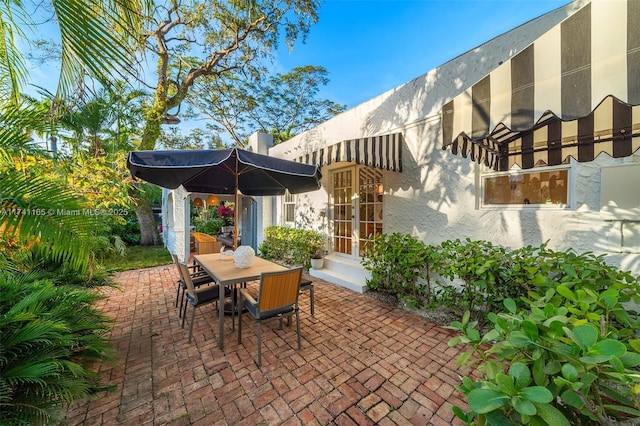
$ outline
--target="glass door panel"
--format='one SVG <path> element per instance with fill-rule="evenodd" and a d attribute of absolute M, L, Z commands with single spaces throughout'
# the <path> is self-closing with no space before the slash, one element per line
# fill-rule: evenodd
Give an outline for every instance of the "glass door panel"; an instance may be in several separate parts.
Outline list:
<path fill-rule="evenodd" d="M 382 233 L 383 215 L 383 195 L 382 172 L 377 169 L 366 167 L 359 169 L 358 190 L 359 213 L 358 222 L 359 223 L 358 252 L 359 256 L 363 256 L 368 244 L 372 243 L 376 236 Z"/>
<path fill-rule="evenodd" d="M 354 168 L 333 172 L 332 186 L 333 210 L 334 213 L 332 226 L 333 232 L 333 243 L 335 252 L 350 255 L 353 253 L 353 242 L 352 238 L 353 222 L 353 184 Z"/>

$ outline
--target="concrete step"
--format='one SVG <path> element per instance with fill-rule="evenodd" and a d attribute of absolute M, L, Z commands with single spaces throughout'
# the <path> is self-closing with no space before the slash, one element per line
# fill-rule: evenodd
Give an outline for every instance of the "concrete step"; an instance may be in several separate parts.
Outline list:
<path fill-rule="evenodd" d="M 367 291 L 366 280 L 371 274 L 364 269 L 358 261 L 351 259 L 347 259 L 339 256 L 330 255 L 324 258 L 324 265 L 322 269 L 310 269 L 309 273 L 310 275 L 349 289 L 356 292 L 361 293 Z"/>

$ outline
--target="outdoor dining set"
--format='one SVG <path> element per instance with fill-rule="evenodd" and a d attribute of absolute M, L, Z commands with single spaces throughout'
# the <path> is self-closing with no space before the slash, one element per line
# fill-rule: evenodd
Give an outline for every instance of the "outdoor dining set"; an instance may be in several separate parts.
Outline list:
<path fill-rule="evenodd" d="M 239 267 L 233 255 L 225 254 L 234 252 L 226 252 L 195 255 L 191 265 L 179 262 L 177 256 L 172 256 L 179 271 L 175 304 L 184 327 L 186 320 L 188 305 L 192 308 L 189 323 L 189 343 L 192 338 L 196 309 L 201 306 L 216 303 L 218 308 L 218 347 L 224 349 L 224 335 L 225 314 L 231 314 L 231 328 L 235 331 L 235 317 L 237 313 L 238 325 L 237 329 L 238 343 L 242 342 L 242 312 L 247 312 L 255 322 L 258 344 L 257 365 L 261 367 L 261 323 L 279 319 L 281 329 L 284 319 L 290 326 L 292 317 L 295 317 L 298 350 L 301 346 L 298 296 L 303 291 L 309 291 L 310 298 L 311 314 L 314 315 L 314 287 L 313 282 L 302 277 L 303 267 L 287 267 L 256 256 L 251 256 L 248 263 Z M 246 285 L 253 281 L 259 281 L 257 294 L 252 294 Z"/>

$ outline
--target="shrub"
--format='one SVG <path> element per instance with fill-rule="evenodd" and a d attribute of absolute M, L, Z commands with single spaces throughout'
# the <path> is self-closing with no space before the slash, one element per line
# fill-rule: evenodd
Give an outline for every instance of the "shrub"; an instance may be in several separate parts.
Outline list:
<path fill-rule="evenodd" d="M 319 232 L 312 230 L 279 226 L 270 226 L 265 229 L 265 238 L 258 248 L 262 257 L 282 263 L 293 265 L 302 265 L 309 269 L 310 263 L 310 258 L 317 252 L 319 247 L 323 247 L 323 237 Z"/>
<path fill-rule="evenodd" d="M 486 241 L 474 241 L 468 239 L 464 241 L 458 240 L 446 241 L 435 247 L 438 261 L 431 267 L 435 273 L 450 280 L 459 279 L 463 281 L 462 289 L 451 286 L 440 286 L 437 298 L 440 302 L 461 312 L 469 309 L 473 316 L 483 318 L 486 314 L 502 308 L 502 301 L 506 298 L 516 299 L 525 294 L 530 287 L 530 282 L 534 273 L 538 270 L 540 259 L 545 257 L 548 252 L 545 245 L 538 247 L 530 246 L 515 250 L 509 250 Z"/>
<path fill-rule="evenodd" d="M 449 341 L 449 345 L 466 344 L 472 348 L 460 356 L 457 363 L 476 366 L 482 377 L 478 381 L 465 376 L 459 389 L 466 395 L 471 411 L 465 414 L 458 406 L 454 410 L 457 416 L 470 424 L 551 424 L 555 425 L 582 424 L 617 424 L 631 417 L 640 417 L 638 394 L 640 390 L 640 340 L 636 337 L 640 329 L 637 313 L 624 305 L 628 302 L 638 303 L 638 279 L 605 264 L 602 258 L 589 253 L 578 255 L 571 251 L 557 252 L 545 251 L 536 270 L 531 269 L 532 283 L 527 295 L 516 300 L 507 297 L 502 302 L 504 308 L 488 315 L 492 328 L 482 336 L 468 314 L 451 326 L 462 334 Z"/>
<path fill-rule="evenodd" d="M 420 305 L 424 299 L 428 302 L 431 295 L 429 284 L 429 266 L 432 262 L 435 252 L 422 242 L 409 235 L 395 233 L 391 234 L 380 234 L 374 239 L 373 244 L 366 248 L 365 256 L 362 263 L 365 269 L 371 271 L 371 278 L 367 280 L 367 287 L 373 290 L 382 291 L 403 298 L 410 298 Z"/>
<path fill-rule="evenodd" d="M 51 424 L 58 420 L 63 404 L 84 398 L 97 387 L 97 376 L 88 367 L 94 360 L 113 360 L 114 351 L 103 337 L 108 328 L 108 320 L 91 306 L 100 297 L 76 286 L 55 286 L 51 281 L 34 279 L 31 275 L 16 275 L 0 272 L 0 377 L 0 424 Z"/>

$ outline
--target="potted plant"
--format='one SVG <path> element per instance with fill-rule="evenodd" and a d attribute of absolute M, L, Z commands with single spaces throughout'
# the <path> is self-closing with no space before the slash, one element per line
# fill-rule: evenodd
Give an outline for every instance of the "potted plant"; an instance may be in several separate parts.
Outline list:
<path fill-rule="evenodd" d="M 310 247 L 310 258 L 311 268 L 316 269 L 322 269 L 324 264 L 323 253 L 322 241 L 314 241 Z"/>

